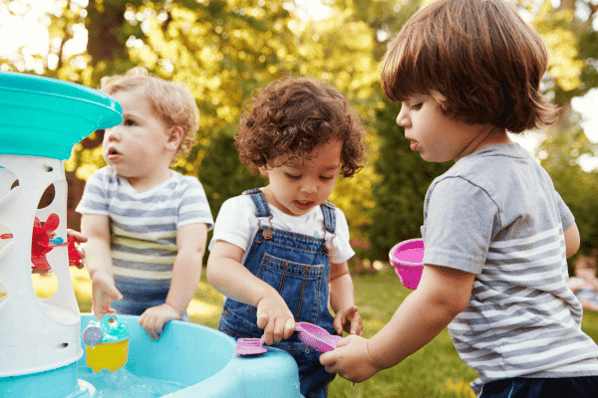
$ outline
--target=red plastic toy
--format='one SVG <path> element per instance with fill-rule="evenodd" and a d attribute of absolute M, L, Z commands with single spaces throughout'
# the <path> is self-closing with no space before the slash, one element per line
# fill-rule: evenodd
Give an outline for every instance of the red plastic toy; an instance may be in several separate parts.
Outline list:
<path fill-rule="evenodd" d="M 32 238 L 32 249 L 31 260 L 33 264 L 32 268 L 32 272 L 42 275 L 46 275 L 51 271 L 51 267 L 46 258 L 46 254 L 56 247 L 68 245 L 68 251 L 69 265 L 81 269 L 83 266 L 81 255 L 74 244 L 79 241 L 73 236 L 67 236 L 67 242 L 63 242 L 62 238 L 51 238 L 58 227 L 60 222 L 58 215 L 54 213 L 51 213 L 43 226 L 36 216 L 34 222 Z M 9 233 L 0 235 L 0 239 L 10 239 L 14 236 Z"/>

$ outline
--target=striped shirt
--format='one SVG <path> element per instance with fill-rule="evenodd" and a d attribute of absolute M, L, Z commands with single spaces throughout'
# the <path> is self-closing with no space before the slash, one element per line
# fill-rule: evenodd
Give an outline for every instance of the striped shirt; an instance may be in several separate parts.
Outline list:
<path fill-rule="evenodd" d="M 82 198 L 76 210 L 80 213 L 107 215 L 110 219 L 113 271 L 116 281 L 147 280 L 167 282 L 172 278 L 172 270 L 177 253 L 176 238 L 178 228 L 195 223 L 206 223 L 210 229 L 214 223 L 202 184 L 195 178 L 171 170 L 171 177 L 159 185 L 141 193 L 136 191 L 125 179 L 117 175 L 109 166 L 99 170 L 90 177 L 86 184 Z"/>
<path fill-rule="evenodd" d="M 548 173 L 518 144 L 502 144 L 485 148 L 461 159 L 443 175 L 435 179 L 426 194 L 422 232 L 425 245 L 424 263 L 453 268 L 476 274 L 469 305 L 449 324 L 449 333 L 462 360 L 477 371 L 479 378 L 470 385 L 477 395 L 485 383 L 500 379 L 516 377 L 569 377 L 598 375 L 598 346 L 581 330 L 582 306 L 568 286 L 568 272 L 563 231 L 574 223 L 573 216 L 556 191 Z"/>

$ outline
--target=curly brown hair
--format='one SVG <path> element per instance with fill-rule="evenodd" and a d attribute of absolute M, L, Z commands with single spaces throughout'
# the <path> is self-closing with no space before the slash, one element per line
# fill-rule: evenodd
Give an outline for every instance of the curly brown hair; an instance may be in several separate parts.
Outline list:
<path fill-rule="evenodd" d="M 288 78 L 275 81 L 262 88 L 254 98 L 247 104 L 251 109 L 246 111 L 240 122 L 240 129 L 235 138 L 241 161 L 248 165 L 251 170 L 255 172 L 261 167 L 278 167 L 295 158 L 308 158 L 310 153 L 318 146 L 326 143 L 333 138 L 338 139 L 343 143 L 341 155 L 341 171 L 344 177 L 352 177 L 361 167 L 365 149 L 364 141 L 366 133 L 360 118 L 343 95 L 329 84 L 310 78 Z"/>

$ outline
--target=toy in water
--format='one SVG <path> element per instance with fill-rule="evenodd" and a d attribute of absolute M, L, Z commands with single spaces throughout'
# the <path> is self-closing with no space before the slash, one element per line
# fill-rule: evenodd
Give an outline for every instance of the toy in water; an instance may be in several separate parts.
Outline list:
<path fill-rule="evenodd" d="M 86 346 L 86 364 L 95 372 L 100 372 L 103 368 L 113 372 L 126 364 L 128 359 L 129 343 L 129 332 L 128 325 L 124 322 L 119 322 L 115 314 L 106 314 L 100 322 L 92 320 L 84 330 L 82 334 L 82 339 Z"/>
<path fill-rule="evenodd" d="M 389 252 L 390 262 L 394 267 L 396 272 L 404 286 L 410 289 L 416 289 L 419 284 L 422 275 L 423 269 L 424 244 L 423 239 L 410 239 L 396 244 Z"/>
<path fill-rule="evenodd" d="M 66 224 L 67 216 L 68 186 L 64 161 L 70 158 L 73 145 L 96 130 L 118 125 L 122 119 L 122 110 L 116 100 L 96 90 L 78 85 L 33 75 L 0 71 L 0 231 L 4 240 L 0 241 L 0 396 L 62 398 L 75 391 L 92 390 L 77 381 L 78 362 L 84 354 L 81 338 L 80 312 L 76 298 L 69 269 L 68 242 Z M 51 285 L 51 294 L 40 294 L 36 288 L 37 278 L 32 278 L 32 272 L 46 274 L 52 272 L 52 281 L 41 281 L 46 285 Z"/>
<path fill-rule="evenodd" d="M 327 352 L 336 349 L 338 341 L 342 339 L 342 336 L 332 335 L 325 329 L 311 323 L 305 322 L 296 322 L 295 329 L 299 334 L 300 339 L 308 346 L 322 352 Z M 237 342 L 235 353 L 238 356 L 254 356 L 267 352 L 267 349 L 263 347 L 264 341 L 264 335 L 260 338 L 240 338 Z"/>
<path fill-rule="evenodd" d="M 51 238 L 60 223 L 60 219 L 56 213 L 52 213 L 48 217 L 43 226 L 37 216 L 35 219 L 33 229 L 32 239 L 31 260 L 33 265 L 32 272 L 42 275 L 46 275 L 51 272 L 51 267 L 46 257 L 47 253 L 56 247 L 68 245 L 68 250 L 69 266 L 75 266 L 80 269 L 83 267 L 80 254 L 75 245 L 76 239 L 69 235 L 66 244 L 61 237 Z M 12 239 L 13 235 L 9 233 L 0 235 L 0 239 Z"/>

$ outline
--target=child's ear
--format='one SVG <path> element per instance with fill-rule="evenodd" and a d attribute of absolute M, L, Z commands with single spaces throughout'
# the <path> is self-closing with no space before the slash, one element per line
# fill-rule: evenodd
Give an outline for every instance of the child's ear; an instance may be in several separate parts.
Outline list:
<path fill-rule="evenodd" d="M 168 149 L 172 149 L 177 150 L 180 146 L 183 139 L 184 135 L 182 128 L 178 126 L 172 126 L 168 131 L 168 138 L 167 145 Z"/>
<path fill-rule="evenodd" d="M 258 168 L 258 169 L 261 175 L 265 177 L 268 177 L 268 167 L 266 166 L 262 166 Z"/>

